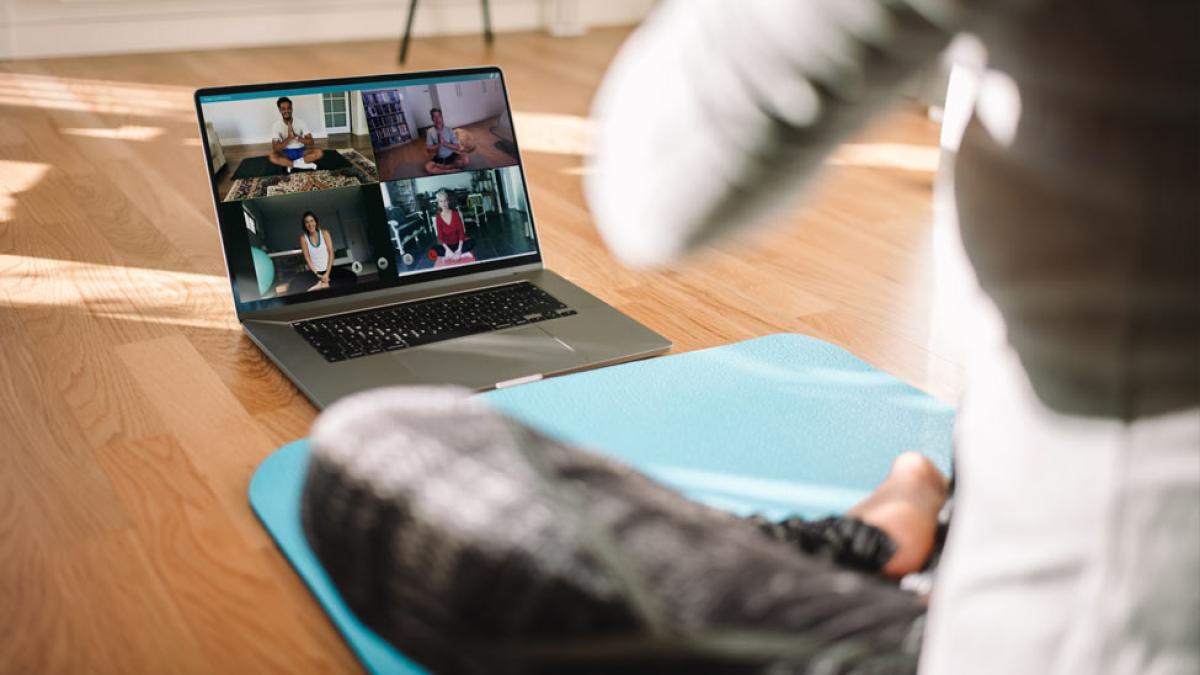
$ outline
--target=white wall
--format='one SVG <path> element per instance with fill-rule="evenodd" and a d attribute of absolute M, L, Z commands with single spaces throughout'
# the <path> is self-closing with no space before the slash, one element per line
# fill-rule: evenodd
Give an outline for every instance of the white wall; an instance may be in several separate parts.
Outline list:
<path fill-rule="evenodd" d="M 461 172 L 463 173 L 450 174 L 442 176 L 423 177 L 415 179 L 414 190 L 419 193 L 434 192 L 440 189 L 471 189 L 473 172 Z"/>
<path fill-rule="evenodd" d="M 501 176 L 501 180 L 504 187 L 505 196 L 505 200 L 510 208 L 528 213 L 529 209 L 525 196 L 522 184 L 522 179 L 519 167 L 514 166 L 502 168 L 498 170 Z"/>
<path fill-rule="evenodd" d="M 412 130 L 415 135 L 417 130 L 432 125 L 432 121 L 429 110 L 435 106 L 430 92 L 431 86 L 402 87 L 401 92 L 403 96 L 406 118 L 415 126 Z"/>
<path fill-rule="evenodd" d="M 441 107 L 446 126 L 455 127 L 462 126 L 500 115 L 505 109 L 505 102 L 498 82 L 486 80 L 441 84 L 437 85 L 437 97 Z"/>
<path fill-rule="evenodd" d="M 278 28 L 284 22 L 312 27 L 321 42 L 379 39 L 397 40 L 404 27 L 408 3 L 397 0 L 0 0 L 0 58 L 11 58 L 167 51 L 281 44 L 295 45 L 295 34 Z M 592 26 L 636 24 L 648 14 L 656 0 L 492 0 L 492 28 L 497 33 L 546 29 L 558 34 L 574 33 Z M 416 36 L 481 34 L 482 20 L 479 0 L 442 0 L 420 3 L 412 28 Z"/>
<path fill-rule="evenodd" d="M 355 135 L 365 136 L 369 135 L 369 130 L 365 113 L 365 108 L 362 102 L 362 97 L 356 92 L 352 92 L 350 96 L 350 103 L 352 120 L 351 127 L 351 132 Z"/>
<path fill-rule="evenodd" d="M 222 146 L 227 146 L 270 142 L 271 130 L 275 122 L 282 120 L 276 105 L 276 97 L 264 99 L 241 100 L 203 104 L 205 120 L 213 123 Z M 328 136 L 325 126 L 321 96 L 317 94 L 290 97 L 293 103 L 293 116 L 302 119 L 310 128 L 314 138 L 324 138 Z"/>

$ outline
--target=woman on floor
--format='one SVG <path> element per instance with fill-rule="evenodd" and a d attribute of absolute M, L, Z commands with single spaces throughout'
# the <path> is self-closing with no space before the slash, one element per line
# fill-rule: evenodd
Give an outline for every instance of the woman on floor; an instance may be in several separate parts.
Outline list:
<path fill-rule="evenodd" d="M 965 246 L 978 276 L 971 309 L 980 330 L 970 388 L 957 422 L 955 509 L 926 622 L 925 600 L 883 579 L 923 569 L 939 551 L 938 514 L 947 488 L 935 469 L 916 456 L 904 455 L 878 490 L 845 518 L 815 523 L 754 523 L 691 502 L 626 466 L 564 445 L 492 411 L 466 391 L 380 390 L 345 399 L 325 412 L 316 425 L 303 513 L 309 541 L 347 602 L 364 622 L 416 660 L 438 673 L 914 673 L 920 651 L 922 675 L 1045 673 L 1072 675 L 1200 672 L 1200 413 L 1197 201 L 1200 97 L 1184 93 L 1200 73 L 1197 3 L 1029 2 L 1013 5 L 948 1 L 704 3 L 668 1 L 626 44 L 598 97 L 597 154 L 587 173 L 591 210 L 606 240 L 624 259 L 644 266 L 673 262 L 688 250 L 771 216 L 830 152 L 887 103 L 903 81 L 933 62 L 957 31 L 978 32 L 991 61 L 955 162 L 955 190 Z M 647 100 L 671 102 L 671 114 L 646 115 Z M 689 143 L 697 128 L 695 122 L 721 143 Z M 655 223 L 655 246 L 646 246 L 646 223 Z M 654 170 L 637 170 L 643 156 L 656 157 Z"/>
<path fill-rule="evenodd" d="M 316 214 L 311 211 L 306 211 L 302 217 L 302 233 L 300 239 L 300 245 L 308 270 L 315 277 L 315 283 L 308 288 L 309 291 L 329 288 L 333 257 L 332 251 L 333 247 L 331 235 L 327 230 L 321 228 Z"/>
<path fill-rule="evenodd" d="M 433 250 L 434 256 L 444 258 L 449 261 L 458 261 L 464 258 L 474 259 L 474 255 L 469 255 L 475 246 L 475 242 L 466 236 L 465 227 L 461 214 L 456 208 L 452 208 L 449 193 L 445 190 L 439 190 L 436 194 L 438 208 L 435 218 L 435 223 L 438 243 Z"/>

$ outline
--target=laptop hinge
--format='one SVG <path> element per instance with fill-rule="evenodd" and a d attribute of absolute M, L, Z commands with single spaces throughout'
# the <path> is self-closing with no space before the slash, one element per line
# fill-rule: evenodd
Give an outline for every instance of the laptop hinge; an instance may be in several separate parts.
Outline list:
<path fill-rule="evenodd" d="M 296 321 L 367 310 L 374 308 L 482 289 L 512 283 L 523 277 L 536 274 L 544 269 L 542 263 L 538 263 L 518 268 L 509 268 L 502 271 L 488 272 L 455 279 L 381 289 L 360 294 L 351 294 L 327 300 L 268 309 L 250 313 L 242 313 L 238 318 L 243 322 L 250 321 L 289 324 Z"/>

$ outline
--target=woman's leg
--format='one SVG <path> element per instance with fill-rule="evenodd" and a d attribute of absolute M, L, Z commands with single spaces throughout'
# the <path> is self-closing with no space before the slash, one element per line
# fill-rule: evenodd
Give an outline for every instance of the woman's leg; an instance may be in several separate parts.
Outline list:
<path fill-rule="evenodd" d="M 310 270 L 306 269 L 299 273 L 288 283 L 287 290 L 287 294 L 289 295 L 308 291 L 311 287 L 319 281 L 318 277 Z"/>
<path fill-rule="evenodd" d="M 921 599 L 878 577 L 840 569 L 825 557 L 802 555 L 793 546 L 767 538 L 754 523 L 695 503 L 617 462 L 558 443 L 496 413 L 462 389 L 395 388 L 353 396 L 326 410 L 313 429 L 314 453 L 301 506 L 310 544 L 353 610 L 366 623 L 408 655 L 438 673 L 618 672 L 807 672 L 914 672 L 925 612 Z M 904 490 L 894 485 L 889 498 L 863 504 L 862 517 L 892 523 Z"/>
<path fill-rule="evenodd" d="M 353 271 L 344 267 L 334 267 L 330 272 L 330 279 L 329 283 L 332 288 L 342 288 L 355 285 L 359 277 Z"/>

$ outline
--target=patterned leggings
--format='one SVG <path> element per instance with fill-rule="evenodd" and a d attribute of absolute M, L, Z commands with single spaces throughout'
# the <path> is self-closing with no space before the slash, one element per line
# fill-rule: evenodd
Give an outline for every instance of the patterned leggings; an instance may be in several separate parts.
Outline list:
<path fill-rule="evenodd" d="M 499 414 L 457 388 L 394 388 L 351 396 L 324 412 L 313 429 L 314 453 L 303 497 L 302 516 L 309 542 L 358 618 L 414 660 L 439 673 L 914 673 L 926 607 L 920 597 L 873 573 L 892 554 L 891 543 L 882 532 L 853 519 L 774 523 L 734 516 L 693 502 L 619 462 L 564 445 Z"/>

